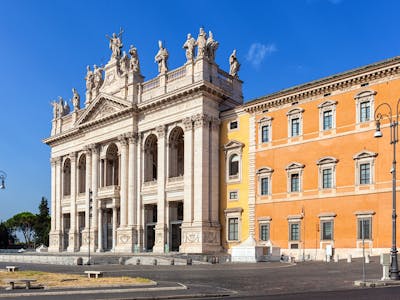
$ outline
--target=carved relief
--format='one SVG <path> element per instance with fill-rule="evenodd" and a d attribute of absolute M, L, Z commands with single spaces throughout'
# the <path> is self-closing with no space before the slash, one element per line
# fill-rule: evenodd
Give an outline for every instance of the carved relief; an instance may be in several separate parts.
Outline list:
<path fill-rule="evenodd" d="M 184 235 L 184 239 L 183 239 L 185 243 L 199 243 L 200 241 L 200 236 L 198 232 L 186 232 Z"/>
<path fill-rule="evenodd" d="M 203 242 L 206 243 L 217 243 L 217 233 L 212 231 L 208 231 L 210 232 L 204 232 L 203 235 Z"/>
<path fill-rule="evenodd" d="M 193 122 L 191 118 L 189 117 L 187 117 L 183 119 L 183 123 L 184 125 L 185 131 L 191 130 L 193 127 Z"/>
<path fill-rule="evenodd" d="M 194 119 L 194 127 L 196 128 L 204 126 L 208 126 L 211 119 L 208 115 L 204 114 L 198 114 L 196 115 L 195 115 L 193 119 Z"/>
<path fill-rule="evenodd" d="M 159 125 L 161 126 L 157 126 L 156 129 L 157 134 L 159 138 L 161 138 L 165 136 L 165 126 L 163 125 Z"/>
<path fill-rule="evenodd" d="M 119 242 L 123 244 L 127 244 L 130 240 L 130 237 L 129 236 L 124 234 L 125 235 L 121 235 L 119 239 Z"/>

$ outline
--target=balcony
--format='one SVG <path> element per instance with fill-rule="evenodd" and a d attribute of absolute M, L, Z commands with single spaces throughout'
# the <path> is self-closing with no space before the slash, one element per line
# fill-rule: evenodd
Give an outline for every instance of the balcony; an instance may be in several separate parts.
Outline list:
<path fill-rule="evenodd" d="M 120 198 L 120 186 L 118 185 L 113 185 L 109 186 L 101 187 L 98 189 L 98 193 L 97 197 L 98 199 L 111 198 Z"/>

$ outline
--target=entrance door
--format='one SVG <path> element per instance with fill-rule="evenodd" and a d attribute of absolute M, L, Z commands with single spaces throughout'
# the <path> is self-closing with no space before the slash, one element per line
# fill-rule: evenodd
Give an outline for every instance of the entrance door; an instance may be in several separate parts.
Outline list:
<path fill-rule="evenodd" d="M 105 214 L 104 232 L 104 250 L 107 251 L 111 250 L 112 248 L 113 227 L 112 223 L 113 215 L 112 209 L 106 209 L 104 214 Z"/>
<path fill-rule="evenodd" d="M 171 251 L 179 251 L 179 247 L 181 244 L 181 222 L 177 222 L 175 223 L 171 223 Z"/>
<path fill-rule="evenodd" d="M 147 224 L 146 227 L 146 251 L 152 251 L 153 247 L 154 247 L 155 239 L 155 224 Z"/>

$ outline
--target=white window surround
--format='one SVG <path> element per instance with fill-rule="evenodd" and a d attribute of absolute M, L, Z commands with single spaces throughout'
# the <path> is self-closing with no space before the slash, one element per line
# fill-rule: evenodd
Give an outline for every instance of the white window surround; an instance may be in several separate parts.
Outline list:
<path fill-rule="evenodd" d="M 257 189 L 259 197 L 268 197 L 270 198 L 272 194 L 272 174 L 274 171 L 275 170 L 269 167 L 264 167 L 257 170 L 256 174 L 258 178 L 258 189 Z M 263 178 L 268 178 L 268 194 L 266 195 L 261 195 L 261 182 Z"/>
<path fill-rule="evenodd" d="M 338 102 L 336 101 L 328 100 L 318 105 L 320 118 L 319 119 L 319 126 L 320 132 L 336 129 L 336 106 Z M 324 127 L 324 112 L 326 112 L 327 111 L 332 111 L 332 128 L 324 130 L 323 125 Z"/>
<path fill-rule="evenodd" d="M 373 185 L 375 181 L 374 167 L 375 163 L 375 159 L 379 153 L 375 153 L 370 151 L 365 150 L 360 152 L 353 156 L 353 160 L 355 161 L 355 185 L 357 188 L 361 186 L 364 186 Z M 360 184 L 360 165 L 363 164 L 367 164 L 365 163 L 370 164 L 370 183 L 368 184 Z"/>
<path fill-rule="evenodd" d="M 336 213 L 331 212 L 328 212 L 324 213 L 320 213 L 318 216 L 318 217 L 320 221 L 320 248 L 322 248 L 322 243 L 325 243 L 331 241 L 333 242 L 334 240 L 334 224 L 335 224 L 334 220 L 337 215 Z M 333 223 L 332 230 L 332 235 L 333 239 L 329 240 L 323 239 L 323 228 L 322 224 L 323 222 L 327 222 L 330 221 Z"/>
<path fill-rule="evenodd" d="M 324 157 L 320 159 L 317 161 L 317 165 L 319 170 L 319 182 L 319 186 L 318 184 L 319 190 L 328 189 L 335 189 L 336 187 L 336 166 L 338 162 L 338 159 L 331 157 L 327 156 L 329 157 Z M 323 185 L 323 171 L 326 169 L 331 169 L 332 171 L 332 187 L 330 188 L 324 188 Z"/>
<path fill-rule="evenodd" d="M 297 193 L 302 192 L 303 188 L 303 184 L 302 180 L 303 176 L 303 172 L 305 165 L 297 162 L 292 162 L 292 163 L 288 165 L 285 169 L 287 173 L 287 192 L 290 193 Z M 291 189 L 291 175 L 294 174 L 298 174 L 299 176 L 299 191 L 292 192 Z"/>
<path fill-rule="evenodd" d="M 231 201 L 238 201 L 239 199 L 239 191 L 237 190 L 229 190 L 228 193 L 228 200 Z M 231 193 L 236 193 L 236 198 L 232 198 L 231 195 Z"/>
<path fill-rule="evenodd" d="M 301 248 L 302 228 L 302 223 L 303 215 L 301 214 L 297 215 L 291 215 L 287 216 L 288 224 L 288 248 L 291 249 L 299 249 Z M 291 240 L 291 225 L 294 224 L 298 224 L 298 240 Z M 297 244 L 297 248 L 292 248 L 293 243 L 294 244 Z"/>
<path fill-rule="evenodd" d="M 226 221 L 226 240 L 228 243 L 233 242 L 231 243 L 236 243 L 241 241 L 241 224 L 243 208 L 239 207 L 234 207 L 236 208 L 228 208 L 224 210 L 225 217 Z M 233 219 L 231 218 L 237 218 L 238 220 L 238 239 L 236 240 L 229 240 L 229 219 Z"/>
<path fill-rule="evenodd" d="M 262 244 L 263 243 L 267 242 L 271 240 L 271 224 L 272 218 L 270 217 L 261 217 L 263 218 L 258 218 L 259 227 L 259 240 Z M 269 226 L 268 235 L 269 239 L 265 240 L 261 239 L 262 235 L 261 232 L 261 228 L 263 225 L 267 225 Z"/>
<path fill-rule="evenodd" d="M 354 99 L 356 100 L 356 124 L 369 122 L 374 120 L 374 102 L 375 96 L 377 93 L 376 91 L 368 90 L 367 91 L 363 91 L 355 95 Z M 361 112 L 361 103 L 365 102 L 369 100 L 370 106 L 370 113 L 369 120 L 367 121 L 361 122 L 360 114 Z"/>
<path fill-rule="evenodd" d="M 303 115 L 304 109 L 300 108 L 293 108 L 286 113 L 287 117 L 288 131 L 288 137 L 291 138 L 295 138 L 303 135 Z M 299 120 L 299 134 L 295 136 L 292 136 L 292 120 L 298 118 Z"/>
<path fill-rule="evenodd" d="M 232 120 L 228 122 L 228 131 L 235 131 L 239 130 L 239 120 L 237 119 L 233 120 Z M 232 128 L 231 130 L 231 123 L 235 123 L 236 121 L 236 128 Z"/>
<path fill-rule="evenodd" d="M 270 143 L 272 140 L 272 122 L 273 118 L 271 117 L 263 117 L 257 122 L 259 123 L 258 128 L 258 144 L 263 144 Z M 263 126 L 269 126 L 268 135 L 268 142 L 263 142 L 262 139 L 262 130 Z"/>
<path fill-rule="evenodd" d="M 233 140 L 228 142 L 228 143 L 224 145 L 225 160 L 226 172 L 226 182 L 229 183 L 240 182 L 241 180 L 242 166 L 242 155 L 244 144 L 240 142 Z M 233 155 L 238 155 L 239 159 L 238 174 L 236 175 L 230 176 L 229 174 L 230 160 Z"/>
<path fill-rule="evenodd" d="M 369 242 L 371 248 L 372 244 L 373 236 L 372 226 L 373 228 L 373 215 L 375 215 L 375 211 L 371 211 L 373 210 L 369 211 L 357 211 L 354 213 L 356 216 L 356 223 L 357 221 L 356 230 L 357 248 L 358 248 L 362 247 L 361 240 L 360 238 L 359 240 L 359 220 L 364 219 L 369 219 L 370 221 L 370 231 L 369 233 L 371 238 L 369 239 L 365 239 L 366 242 Z"/>

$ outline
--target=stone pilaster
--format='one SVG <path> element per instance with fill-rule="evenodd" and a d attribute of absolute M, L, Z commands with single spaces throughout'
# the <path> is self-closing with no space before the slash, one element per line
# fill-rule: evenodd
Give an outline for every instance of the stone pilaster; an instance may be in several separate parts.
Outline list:
<path fill-rule="evenodd" d="M 101 233 L 101 227 L 98 227 L 98 217 L 99 203 L 97 198 L 98 190 L 98 182 L 99 178 L 98 174 L 99 156 L 99 146 L 94 144 L 89 146 L 92 152 L 91 173 L 92 195 L 92 212 L 91 235 L 94 237 L 93 244 L 94 249 L 98 249 L 97 248 L 100 242 L 96 237 L 96 233 L 99 232 Z"/>
<path fill-rule="evenodd" d="M 136 199 L 137 206 L 136 217 L 136 221 L 134 225 L 137 233 L 137 243 L 140 250 L 142 250 L 144 245 L 143 236 L 144 221 L 143 214 L 144 208 L 142 204 L 142 199 L 141 194 L 143 178 L 144 174 L 143 169 L 143 140 L 142 133 L 138 135 L 137 147 L 136 174 L 137 178 L 136 179 Z"/>
<path fill-rule="evenodd" d="M 249 154 L 248 162 L 249 160 L 248 177 L 249 182 L 248 197 L 248 205 L 249 205 L 248 209 L 249 217 L 248 215 L 249 221 L 249 236 L 255 237 L 255 204 L 256 192 L 255 194 L 256 184 L 255 178 L 256 170 L 256 160 L 255 156 L 256 150 L 256 139 L 255 134 L 256 130 L 255 126 L 255 116 L 253 112 L 249 119 L 249 151 L 248 156 Z"/>
<path fill-rule="evenodd" d="M 76 207 L 76 194 L 77 196 L 76 187 L 76 177 L 77 169 L 76 165 L 77 161 L 76 154 L 77 153 L 73 152 L 69 154 L 69 156 L 71 163 L 71 187 L 70 210 L 70 220 L 69 241 L 67 251 L 70 252 L 75 252 L 77 249 L 78 238 L 77 233 L 76 222 L 77 218 Z"/>
<path fill-rule="evenodd" d="M 61 244 L 62 240 L 61 235 L 61 199 L 61 167 L 62 159 L 61 157 L 51 159 L 51 170 L 52 189 L 51 193 L 52 197 L 51 202 L 51 230 L 49 234 L 49 245 L 48 252 L 61 252 Z"/>
<path fill-rule="evenodd" d="M 220 226 L 219 217 L 219 140 L 220 120 L 216 118 L 213 118 L 211 124 L 211 135 L 210 152 L 211 150 L 210 156 L 211 160 L 209 170 L 209 174 L 211 189 L 210 198 L 211 206 L 210 204 L 211 214 L 211 221 L 213 226 Z"/>
<path fill-rule="evenodd" d="M 157 130 L 158 139 L 157 144 L 158 148 L 157 175 L 157 222 L 155 230 L 155 244 L 153 248 L 153 252 L 158 253 L 164 253 L 164 246 L 166 242 L 166 226 L 165 203 L 165 174 L 166 158 L 165 151 L 166 153 L 165 130 L 166 130 L 165 126 L 159 126 L 155 129 Z"/>
<path fill-rule="evenodd" d="M 82 243 L 80 251 L 88 251 L 89 241 L 90 237 L 90 250 L 93 251 L 95 250 L 94 245 L 94 236 L 91 232 L 89 235 L 89 222 L 91 222 L 92 216 L 91 217 L 92 209 L 92 203 L 90 203 L 90 192 L 92 189 L 92 155 L 90 147 L 85 147 L 86 161 L 86 167 L 85 165 L 86 172 L 85 177 L 86 175 L 85 184 L 86 182 L 85 191 L 85 227 L 82 233 Z"/>

